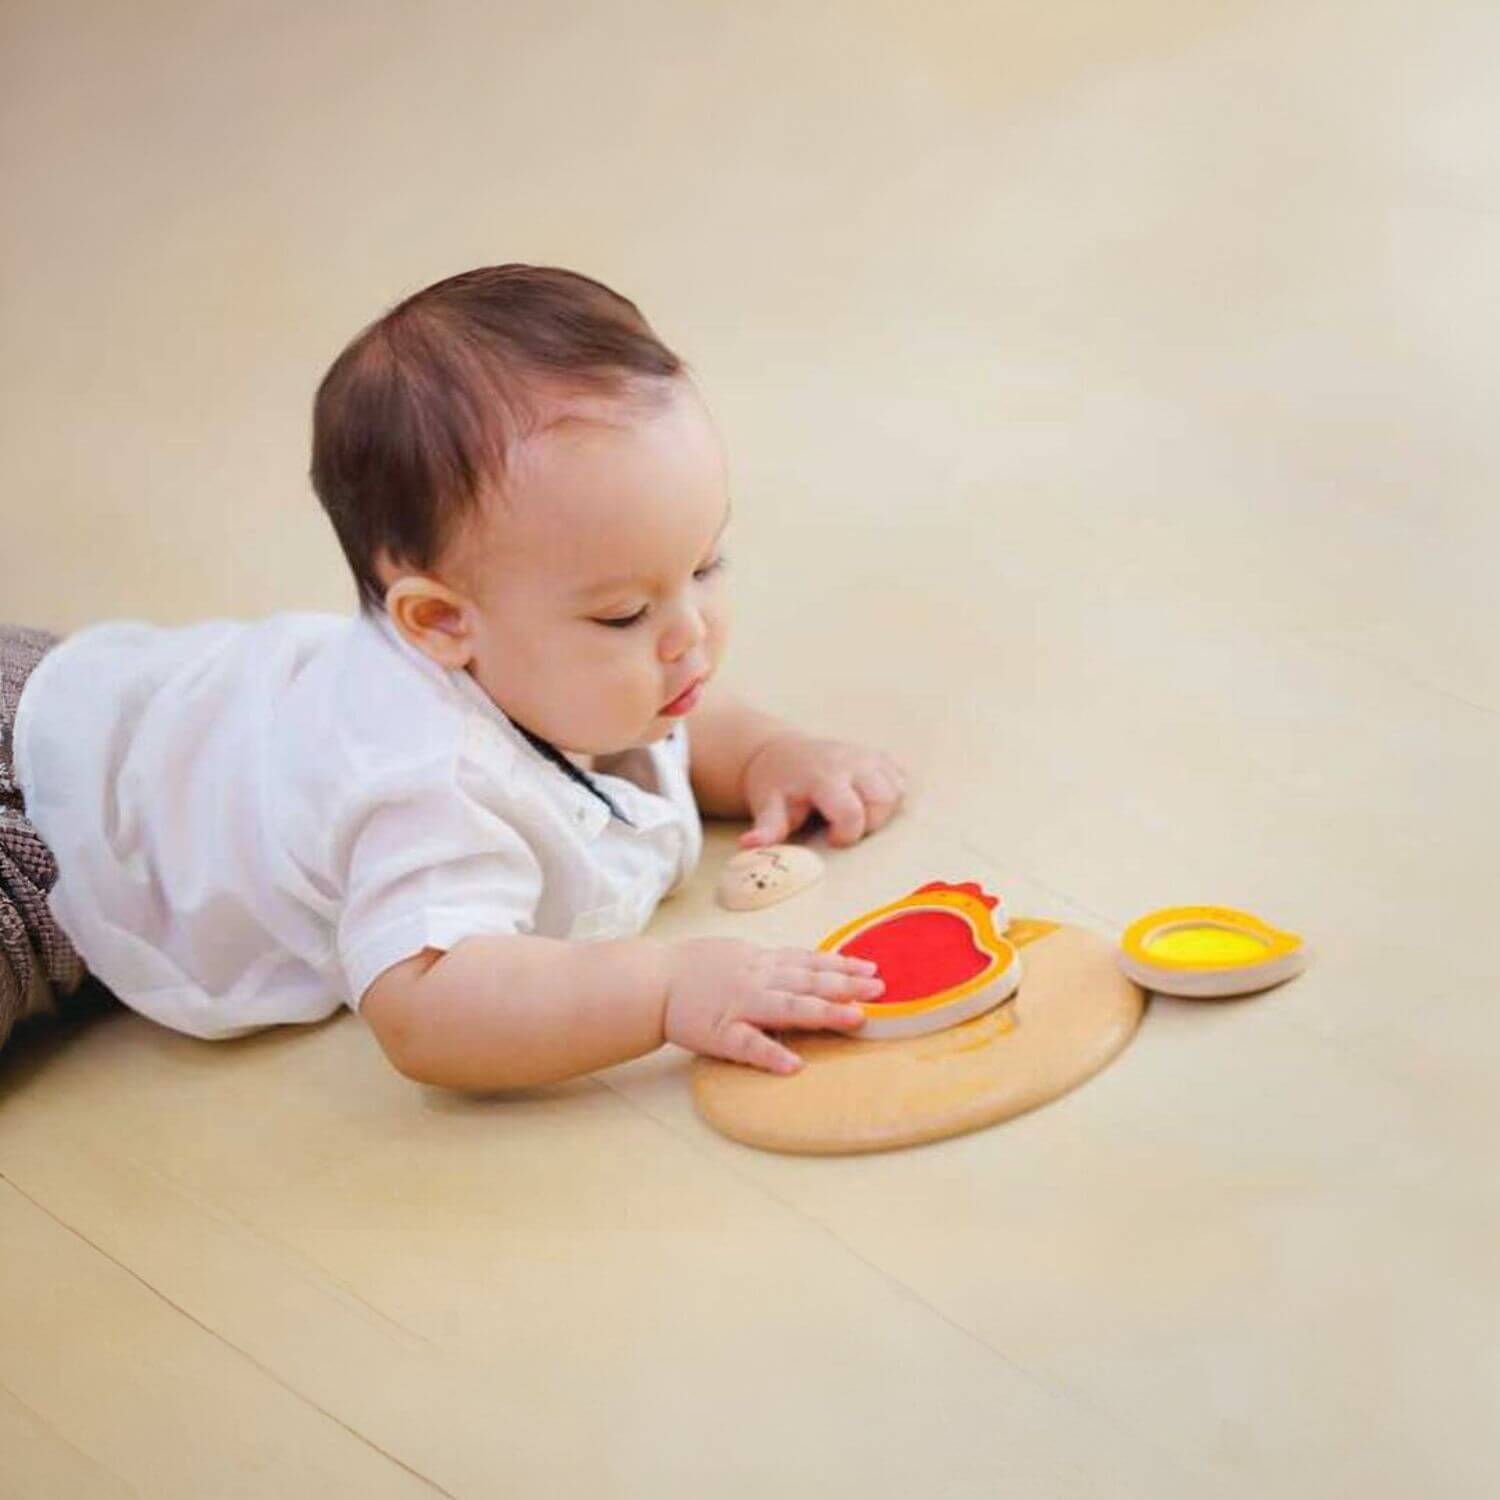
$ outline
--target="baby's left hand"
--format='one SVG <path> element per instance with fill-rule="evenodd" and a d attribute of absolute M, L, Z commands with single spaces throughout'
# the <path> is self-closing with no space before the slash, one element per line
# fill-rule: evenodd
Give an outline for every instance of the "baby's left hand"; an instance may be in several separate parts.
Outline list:
<path fill-rule="evenodd" d="M 779 843 L 803 824 L 814 809 L 830 823 L 830 843 L 837 847 L 851 845 L 883 826 L 892 817 L 906 793 L 906 770 L 888 755 L 843 742 L 791 733 L 776 736 L 755 752 L 744 771 L 744 793 L 756 826 L 739 837 L 743 849 Z"/>

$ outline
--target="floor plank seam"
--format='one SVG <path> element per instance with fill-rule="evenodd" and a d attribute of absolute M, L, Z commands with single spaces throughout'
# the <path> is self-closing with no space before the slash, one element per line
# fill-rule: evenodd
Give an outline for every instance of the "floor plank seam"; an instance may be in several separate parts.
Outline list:
<path fill-rule="evenodd" d="M 1394 660 L 1370 654 L 1348 644 L 1303 635 L 1302 640 L 1316 650 L 1343 655 L 1375 668 L 1410 687 L 1442 697 L 1475 711 L 1489 718 L 1500 717 L 1500 706 L 1475 701 L 1454 690 L 1420 677 Z"/>
<path fill-rule="evenodd" d="M 1150 1435 L 1122 1425 L 1121 1419 L 1087 1395 L 1064 1383 L 1058 1383 L 1012 1358 L 977 1332 L 962 1325 L 910 1285 L 861 1253 L 831 1227 L 732 1165 L 710 1155 L 700 1145 L 651 1112 L 607 1079 L 600 1080 L 634 1109 L 704 1161 L 726 1168 L 737 1180 L 830 1238 L 837 1246 L 917 1306 L 965 1338 L 1044 1395 L 1090 1412 L 1128 1440 L 1142 1443 L 1180 1469 L 1185 1463 L 1185 1455 L 1165 1446 Z M 1193 1464 L 1188 1471 L 1196 1479 L 1210 1478 L 1217 1487 L 1226 1484 L 1225 1475 L 1202 1475 Z"/>
<path fill-rule="evenodd" d="M 19 1393 L 4 1380 L 0 1378 L 0 1390 L 70 1451 L 90 1466 L 113 1481 L 132 1497 L 139 1497 L 140 1492 L 114 1470 L 70 1440 L 67 1435 L 43 1414 L 30 1405 Z"/>
<path fill-rule="evenodd" d="M 276 1371 L 224 1336 L 142 1277 L 135 1270 L 100 1246 L 21 1187 L 4 1171 L 0 1169 L 0 1180 L 61 1228 L 130 1277 L 150 1295 L 171 1309 L 259 1371 L 281 1388 L 345 1431 L 357 1441 L 449 1500 L 459 1500 L 456 1496 L 387 1450 L 290 1383 Z"/>
<path fill-rule="evenodd" d="M 248 1239 L 297 1263 L 312 1274 L 302 1277 L 303 1284 L 348 1300 L 397 1334 L 425 1350 L 439 1347 L 429 1337 L 409 1327 L 363 1297 L 334 1273 L 304 1252 L 244 1220 L 225 1205 L 205 1200 L 182 1183 L 153 1164 L 122 1153 L 118 1160 L 173 1194 L 220 1226 L 242 1234 Z M 100 1162 L 100 1156 L 89 1141 L 71 1132 L 68 1144 L 94 1162 Z M 0 1161 L 0 1174 L 7 1170 Z M 111 1162 L 107 1159 L 102 1163 L 107 1169 Z"/>
<path fill-rule="evenodd" d="M 1110 915 L 1098 911 L 1026 869 L 1017 869 L 1013 872 L 1018 879 L 1035 886 L 1055 898 L 1064 905 L 1088 916 L 1100 924 L 1100 935 L 1110 939 L 1125 925 Z M 999 868 L 1001 863 L 996 856 L 973 841 L 968 834 L 960 834 L 956 840 L 965 851 Z M 1044 915 L 1030 912 L 1025 915 Z M 1003 889 L 999 894 L 1005 896 Z"/>
<path fill-rule="evenodd" d="M 428 1351 L 438 1347 L 432 1339 L 404 1324 L 362 1296 L 325 1266 L 302 1251 L 244 1220 L 224 1205 L 205 1201 L 175 1179 L 155 1167 L 127 1156 L 123 1159 L 147 1176 L 155 1179 L 166 1188 L 221 1225 L 227 1226 L 311 1271 L 312 1277 L 302 1277 L 304 1284 L 325 1291 L 331 1288 L 338 1298 L 346 1298 L 387 1328 Z"/>

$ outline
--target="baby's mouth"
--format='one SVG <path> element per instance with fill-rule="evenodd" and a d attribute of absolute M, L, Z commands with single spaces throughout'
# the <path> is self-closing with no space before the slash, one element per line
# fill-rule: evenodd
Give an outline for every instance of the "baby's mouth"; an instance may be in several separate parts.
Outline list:
<path fill-rule="evenodd" d="M 697 679 L 677 697 L 664 705 L 659 712 L 664 715 L 680 715 L 691 709 L 697 702 L 707 678 L 706 676 Z"/>

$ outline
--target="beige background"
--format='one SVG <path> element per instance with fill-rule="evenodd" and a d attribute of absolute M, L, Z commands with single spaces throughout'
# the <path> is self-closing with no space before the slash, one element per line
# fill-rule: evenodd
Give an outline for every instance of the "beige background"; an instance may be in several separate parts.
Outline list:
<path fill-rule="evenodd" d="M 462 267 L 511 259 L 574 266 L 626 292 L 697 371 L 733 454 L 739 684 L 810 727 L 891 747 L 920 773 L 908 815 L 831 866 L 817 891 L 752 917 L 717 912 L 708 895 L 733 830 L 714 835 L 694 889 L 661 910 L 657 930 L 814 942 L 835 921 L 933 878 L 986 880 L 1017 909 L 1109 933 L 1167 901 L 1238 903 L 1307 934 L 1320 958 L 1294 986 L 1251 1003 L 1155 1003 L 1122 1059 L 1067 1100 L 1004 1127 L 894 1156 L 813 1162 L 761 1155 L 716 1137 L 693 1115 L 678 1051 L 511 1101 L 438 1096 L 391 1074 L 356 1018 L 224 1044 L 195 1043 L 121 1013 L 7 1053 L 0 1083 L 0 1492 L 28 1495 L 383 1495 L 1485 1496 L 1495 1493 L 1500 1385 L 1494 916 L 1500 721 L 1496 381 L 1500 371 L 1500 14 L 1491 3 L 1301 0 L 1242 3 L 690 4 L 40 5 L 0 7 L 1 618 L 65 629 L 112 615 L 165 620 L 349 605 L 342 561 L 305 482 L 311 390 L 342 342 L 397 297 Z"/>

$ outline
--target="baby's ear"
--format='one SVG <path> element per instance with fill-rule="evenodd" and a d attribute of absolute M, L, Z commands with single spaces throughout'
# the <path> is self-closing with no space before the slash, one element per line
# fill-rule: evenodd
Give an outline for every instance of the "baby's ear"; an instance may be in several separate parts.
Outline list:
<path fill-rule="evenodd" d="M 446 670 L 463 669 L 474 656 L 476 622 L 472 605 L 460 595 L 428 577 L 409 574 L 398 579 L 388 588 L 385 601 L 388 615 L 404 639 Z"/>

